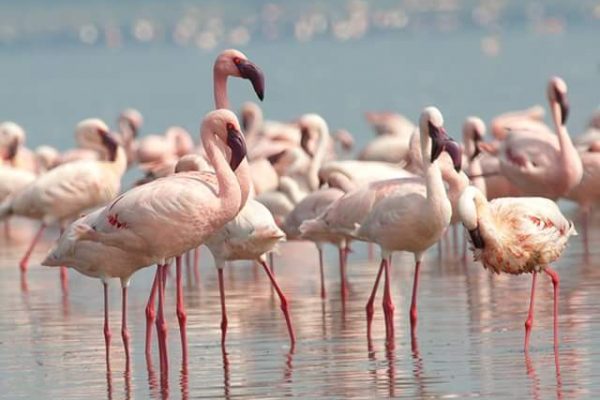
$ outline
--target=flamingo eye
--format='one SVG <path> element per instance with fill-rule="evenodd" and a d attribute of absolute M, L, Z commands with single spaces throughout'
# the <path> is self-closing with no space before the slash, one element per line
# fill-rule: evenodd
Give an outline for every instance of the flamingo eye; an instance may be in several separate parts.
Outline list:
<path fill-rule="evenodd" d="M 238 57 L 234 57 L 233 62 L 237 65 L 241 63 L 241 59 Z"/>
<path fill-rule="evenodd" d="M 227 130 L 234 130 L 235 128 L 233 124 L 231 123 L 227 123 L 226 128 L 227 126 Z"/>

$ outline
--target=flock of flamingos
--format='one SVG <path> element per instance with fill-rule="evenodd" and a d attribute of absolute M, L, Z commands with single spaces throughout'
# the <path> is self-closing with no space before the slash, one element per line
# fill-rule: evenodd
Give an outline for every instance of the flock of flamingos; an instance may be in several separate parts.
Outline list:
<path fill-rule="evenodd" d="M 579 203 L 583 215 L 581 231 L 587 252 L 587 228 L 591 206 L 600 199 L 600 118 L 593 118 L 588 132 L 573 141 L 565 127 L 569 111 L 566 82 L 555 76 L 548 81 L 547 91 L 552 127 L 543 122 L 544 109 L 538 106 L 497 116 L 489 126 L 495 140 L 484 142 L 486 127 L 481 119 L 469 116 L 464 123 L 462 146 L 447 135 L 442 114 L 436 107 L 423 108 L 417 126 L 396 113 L 367 113 L 367 118 L 379 135 L 353 160 L 336 160 L 336 144 L 347 150 L 353 143 L 348 131 L 331 134 L 323 117 L 307 113 L 292 123 L 264 121 L 259 106 L 246 102 L 241 113 L 242 124 L 228 108 L 227 79 L 231 76 L 249 80 L 261 101 L 265 92 L 262 70 L 238 50 L 225 50 L 217 56 L 213 70 L 215 108 L 202 119 L 199 148 L 182 128 L 170 128 L 164 135 L 136 136 L 143 122 L 141 114 L 131 109 L 121 112 L 117 132 L 111 132 L 105 122 L 94 118 L 81 121 L 74 130 L 79 147 L 61 154 L 47 145 L 32 152 L 24 146 L 24 130 L 10 121 L 0 124 L 0 217 L 10 235 L 9 216 L 22 216 L 40 221 L 40 226 L 20 263 L 22 289 L 27 290 L 27 272 L 30 255 L 46 227 L 59 224 L 62 234 L 41 264 L 61 267 L 62 290 L 68 290 L 67 266 L 102 281 L 104 289 L 106 360 L 109 370 L 111 331 L 108 322 L 107 284 L 110 278 L 120 278 L 122 289 L 122 336 L 128 369 L 130 362 L 127 304 L 128 285 L 133 274 L 141 268 L 158 265 L 146 309 L 146 353 L 151 354 L 153 324 L 157 333 L 161 369 L 168 369 L 167 329 L 164 306 L 165 284 L 170 263 L 176 259 L 177 309 L 184 360 L 187 356 L 186 315 L 182 292 L 182 256 L 198 259 L 198 246 L 205 244 L 213 255 L 218 273 L 222 315 L 222 348 L 225 353 L 227 319 L 222 270 L 229 260 L 254 260 L 262 265 L 279 297 L 293 350 L 296 339 L 286 297 L 265 257 L 282 240 L 306 240 L 315 243 L 320 262 L 321 296 L 326 297 L 323 275 L 322 246 L 330 243 L 339 249 L 342 297 L 346 294 L 346 259 L 351 241 L 363 241 L 380 246 L 381 262 L 366 306 L 368 343 L 376 295 L 382 276 L 386 342 L 393 341 L 395 323 L 389 276 L 393 251 L 414 253 L 415 269 L 410 317 L 411 333 L 416 335 L 419 271 L 425 252 L 439 241 L 451 225 L 463 224 L 475 260 L 494 273 L 533 274 L 524 346 L 527 353 L 533 323 L 535 286 L 538 273 L 547 274 L 554 287 L 554 353 L 558 361 L 557 309 L 560 278 L 550 265 L 561 256 L 570 236 L 576 234 L 573 223 L 565 218 L 554 201 L 564 197 Z M 137 163 L 147 173 L 133 188 L 121 192 L 121 179 L 126 169 Z"/>

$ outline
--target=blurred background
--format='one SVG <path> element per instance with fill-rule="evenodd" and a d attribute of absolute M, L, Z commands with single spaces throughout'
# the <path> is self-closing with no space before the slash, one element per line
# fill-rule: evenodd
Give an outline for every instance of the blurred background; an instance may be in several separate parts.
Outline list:
<path fill-rule="evenodd" d="M 463 118 L 474 113 L 487 120 L 500 112 L 545 103 L 545 84 L 550 75 L 559 74 L 568 82 L 572 104 L 571 135 L 581 132 L 598 103 L 600 64 L 597 39 L 600 32 L 600 1 L 488 1 L 484 0 L 276 1 L 252 0 L 223 1 L 93 0 L 86 1 L 54 0 L 51 7 L 43 0 L 0 1 L 0 120 L 14 120 L 26 128 L 30 147 L 50 142 L 61 150 L 74 145 L 73 127 L 80 119 L 97 115 L 113 125 L 121 108 L 137 107 L 146 118 L 142 134 L 162 132 L 171 124 L 183 125 L 197 136 L 199 121 L 212 106 L 212 63 L 216 54 L 224 48 L 237 47 L 263 68 L 267 77 L 267 92 L 263 106 L 266 119 L 292 119 L 305 112 L 319 112 L 333 128 L 346 128 L 356 136 L 358 149 L 372 136 L 363 116 L 366 110 L 388 110 L 400 112 L 415 120 L 421 107 L 434 103 L 444 112 L 450 133 L 457 137 Z M 236 112 L 243 101 L 256 99 L 246 83 L 235 80 L 229 84 Z"/>

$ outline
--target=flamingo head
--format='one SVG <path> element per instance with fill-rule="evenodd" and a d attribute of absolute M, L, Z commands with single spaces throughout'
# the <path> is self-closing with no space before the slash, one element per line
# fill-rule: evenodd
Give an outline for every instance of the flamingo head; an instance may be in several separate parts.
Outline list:
<path fill-rule="evenodd" d="M 480 230 L 479 224 L 478 211 L 485 201 L 485 198 L 479 189 L 473 186 L 467 186 L 460 196 L 457 209 L 459 217 L 467 230 L 470 236 L 471 241 L 476 248 L 482 249 L 486 246 Z"/>
<path fill-rule="evenodd" d="M 460 171 L 462 164 L 462 149 L 459 144 L 448 136 L 443 126 L 443 117 L 440 111 L 435 107 L 426 107 L 421 115 L 421 125 L 427 132 L 431 142 L 431 162 L 433 163 L 440 156 L 443 151 L 446 151 L 452 159 L 455 170 Z M 423 144 L 424 135 L 421 135 L 422 144 L 422 148 L 426 148 Z"/>
<path fill-rule="evenodd" d="M 234 113 L 226 109 L 218 109 L 207 114 L 204 119 L 202 130 L 207 130 L 211 132 L 215 135 L 228 147 L 230 154 L 229 162 L 231 169 L 235 171 L 246 156 L 247 152 L 245 139 L 241 130 L 238 119 Z"/>
<path fill-rule="evenodd" d="M 328 129 L 327 124 L 323 118 L 320 115 L 313 113 L 305 114 L 297 121 L 301 132 L 301 139 L 300 144 L 302 148 L 310 157 L 314 157 L 314 146 L 310 145 L 315 136 L 319 136 L 328 133 Z"/>
<path fill-rule="evenodd" d="M 262 111 L 256 103 L 252 102 L 245 102 L 242 106 L 240 114 L 242 128 L 246 134 L 262 117 Z"/>
<path fill-rule="evenodd" d="M 560 111 L 561 119 L 560 121 L 561 125 L 565 125 L 568 117 L 569 111 L 569 105 L 567 97 L 567 86 L 565 82 L 562 78 L 558 77 L 554 77 L 549 80 L 548 86 L 548 96 L 550 104 L 558 104 Z"/>
<path fill-rule="evenodd" d="M 90 118 L 79 122 L 75 130 L 76 139 L 79 145 L 84 148 L 89 148 L 108 153 L 107 154 L 107 159 L 113 161 L 116 159 L 116 155 L 119 145 L 114 136 L 110 133 L 107 125 L 102 120 L 95 118 Z"/>
<path fill-rule="evenodd" d="M 479 145 L 483 140 L 486 130 L 485 123 L 481 119 L 477 117 L 471 116 L 466 119 L 463 125 L 463 140 L 467 149 L 468 156 L 471 161 L 477 157 L 481 152 Z"/>
<path fill-rule="evenodd" d="M 2 156 L 4 160 L 13 160 L 17 153 L 19 147 L 25 142 L 25 132 L 21 126 L 13 122 L 8 121 L 0 124 L 0 148 L 3 149 Z"/>
<path fill-rule="evenodd" d="M 132 108 L 128 108 L 121 112 L 118 119 L 118 123 L 122 131 L 127 130 L 131 134 L 131 138 L 136 138 L 143 123 L 143 117 L 141 113 L 137 110 Z"/>
<path fill-rule="evenodd" d="M 228 49 L 220 53 L 215 62 L 214 67 L 215 72 L 220 72 L 221 74 L 228 75 L 250 80 L 251 83 L 258 98 L 262 101 L 264 97 L 264 76 L 262 70 L 255 64 L 248 60 L 248 58 L 240 51 L 233 49 Z"/>

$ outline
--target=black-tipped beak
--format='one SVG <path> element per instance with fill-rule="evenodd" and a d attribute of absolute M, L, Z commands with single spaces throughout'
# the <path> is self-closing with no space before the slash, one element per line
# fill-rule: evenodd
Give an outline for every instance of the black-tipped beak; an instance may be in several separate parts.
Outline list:
<path fill-rule="evenodd" d="M 264 76 L 262 70 L 258 66 L 251 62 L 247 60 L 240 60 L 236 65 L 239 71 L 242 78 L 250 80 L 256 94 L 258 98 L 262 101 L 264 97 Z"/>
<path fill-rule="evenodd" d="M 431 157 L 431 162 L 433 162 L 439 157 L 442 152 L 444 148 L 444 143 L 447 138 L 447 136 L 443 128 L 439 128 L 430 123 L 429 124 L 429 129 L 428 129 L 432 144 Z"/>
<path fill-rule="evenodd" d="M 271 165 L 273 165 L 279 162 L 279 160 L 283 157 L 286 152 L 286 150 L 283 150 L 279 152 L 274 154 L 267 157 L 267 159 Z"/>
<path fill-rule="evenodd" d="M 482 249 L 484 248 L 485 244 L 478 226 L 477 228 L 476 228 L 472 230 L 468 230 L 471 240 L 475 248 Z"/>
<path fill-rule="evenodd" d="M 102 141 L 102 143 L 107 150 L 108 156 L 109 161 L 115 161 L 117 149 L 119 145 L 115 138 L 109 132 L 102 130 L 98 130 Z"/>
<path fill-rule="evenodd" d="M 137 138 L 138 134 L 138 129 L 134 123 L 129 119 L 127 119 L 127 122 L 129 126 L 132 136 L 133 139 Z"/>
<path fill-rule="evenodd" d="M 247 152 L 246 147 L 246 143 L 242 133 L 233 126 L 228 126 L 227 129 L 228 134 L 227 139 L 227 145 L 231 150 L 231 155 L 230 166 L 233 171 L 235 171 L 246 155 Z"/>
<path fill-rule="evenodd" d="M 444 143 L 443 150 L 447 152 L 450 156 L 452 160 L 454 168 L 458 172 L 460 172 L 462 165 L 462 148 L 457 142 L 450 138 L 448 138 Z"/>
<path fill-rule="evenodd" d="M 569 113 L 569 105 L 568 101 L 566 97 L 563 93 L 556 89 L 555 90 L 555 96 L 560 107 L 561 115 L 561 124 L 565 126 Z"/>
<path fill-rule="evenodd" d="M 310 132 L 308 128 L 306 127 L 301 127 L 301 137 L 300 144 L 302 149 L 312 158 L 314 154 L 308 146 L 310 139 Z"/>
<path fill-rule="evenodd" d="M 19 144 L 17 139 L 16 141 L 16 139 L 11 142 L 7 148 L 6 154 L 5 154 L 4 158 L 9 161 L 14 159 L 18 151 Z"/>
<path fill-rule="evenodd" d="M 481 154 L 481 150 L 479 146 L 479 144 L 481 140 L 478 138 L 477 137 L 474 141 L 474 145 L 475 149 L 473 153 L 470 158 L 470 161 L 472 161 L 478 156 Z"/>

